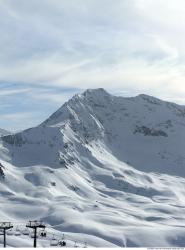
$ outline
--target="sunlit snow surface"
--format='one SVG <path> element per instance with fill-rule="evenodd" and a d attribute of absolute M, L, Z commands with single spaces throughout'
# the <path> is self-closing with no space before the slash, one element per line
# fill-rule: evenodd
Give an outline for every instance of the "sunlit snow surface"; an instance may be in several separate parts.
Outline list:
<path fill-rule="evenodd" d="M 0 146 L 0 162 L 4 167 L 5 179 L 0 181 L 0 220 L 14 222 L 22 228 L 28 220 L 37 219 L 43 220 L 47 224 L 48 235 L 47 239 L 38 239 L 39 246 L 49 246 L 53 234 L 60 239 L 64 233 L 68 246 L 74 246 L 74 242 L 82 248 L 87 241 L 87 246 L 109 247 L 122 246 L 132 247 L 185 246 L 185 172 L 184 168 L 185 158 L 185 107 L 164 102 L 154 98 L 143 95 L 132 98 L 125 98 L 113 97 L 101 89 L 93 91 L 88 90 L 83 94 L 74 97 L 40 126 L 20 133 L 2 138 Z M 33 240 L 29 236 L 8 236 L 8 246 L 32 246 Z"/>

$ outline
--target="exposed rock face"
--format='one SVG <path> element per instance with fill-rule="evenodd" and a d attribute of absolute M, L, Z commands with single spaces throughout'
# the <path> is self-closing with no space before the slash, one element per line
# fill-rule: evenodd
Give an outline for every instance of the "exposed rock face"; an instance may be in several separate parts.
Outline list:
<path fill-rule="evenodd" d="M 0 178 L 3 179 L 5 178 L 5 175 L 3 169 L 4 171 L 4 167 L 0 162 Z"/>
<path fill-rule="evenodd" d="M 145 126 L 136 126 L 136 128 L 134 132 L 134 134 L 136 133 L 140 133 L 146 136 L 161 136 L 168 137 L 167 133 L 161 130 L 157 130 L 153 128 L 149 128 Z"/>

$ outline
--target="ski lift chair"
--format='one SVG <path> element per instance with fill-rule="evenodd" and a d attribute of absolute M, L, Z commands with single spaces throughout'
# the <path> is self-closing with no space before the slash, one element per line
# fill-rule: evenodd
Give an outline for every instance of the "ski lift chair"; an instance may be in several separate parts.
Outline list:
<path fill-rule="evenodd" d="M 66 235 L 62 234 L 62 237 L 60 241 L 59 240 L 59 244 L 61 247 L 65 247 L 67 244 L 65 240 L 65 236 Z"/>
<path fill-rule="evenodd" d="M 15 232 L 14 235 L 16 236 L 20 236 L 21 234 L 19 227 L 17 227 Z"/>
<path fill-rule="evenodd" d="M 65 235 L 63 233 L 62 235 L 62 240 L 66 239 L 65 238 Z"/>
<path fill-rule="evenodd" d="M 14 235 L 16 236 L 20 236 L 21 234 L 21 232 L 19 231 L 15 231 Z"/>
<path fill-rule="evenodd" d="M 42 237 L 46 237 L 47 236 L 47 232 L 44 230 L 43 229 L 40 233 L 41 238 Z"/>
<path fill-rule="evenodd" d="M 66 245 L 66 241 L 63 240 L 59 242 L 59 244 L 61 247 L 65 247 Z"/>
<path fill-rule="evenodd" d="M 30 233 L 28 229 L 27 228 L 23 230 L 22 233 L 24 235 L 29 235 Z"/>
<path fill-rule="evenodd" d="M 50 246 L 58 246 L 59 242 L 54 236 L 53 234 L 53 237 L 50 242 Z"/>
<path fill-rule="evenodd" d="M 74 248 L 77 248 L 78 246 L 76 241 L 75 240 Z"/>
<path fill-rule="evenodd" d="M 9 236 L 14 234 L 13 230 L 11 229 L 7 231 L 7 235 L 9 235 Z"/>

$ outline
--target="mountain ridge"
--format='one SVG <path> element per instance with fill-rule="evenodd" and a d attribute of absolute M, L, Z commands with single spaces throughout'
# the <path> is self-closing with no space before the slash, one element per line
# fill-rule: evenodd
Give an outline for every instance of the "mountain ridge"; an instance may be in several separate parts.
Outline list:
<path fill-rule="evenodd" d="M 165 101 L 161 99 L 145 94 L 141 94 L 137 95 L 134 97 L 130 97 L 116 96 L 109 94 L 106 90 L 102 88 L 97 88 L 99 89 L 88 89 L 85 91 L 83 93 L 74 95 L 71 99 L 63 104 L 57 111 L 53 113 L 50 117 L 54 115 L 54 114 L 58 112 L 65 106 L 71 103 L 74 103 L 74 101 L 84 101 L 84 98 L 87 102 L 88 98 L 92 98 L 94 97 L 99 98 L 95 101 L 101 102 L 103 97 L 107 98 L 110 102 L 112 98 L 115 98 L 125 100 L 134 100 L 141 99 L 145 101 L 147 101 L 152 104 L 159 104 L 164 103 L 176 106 L 176 107 L 185 108 L 185 106 L 183 105 L 177 104 L 173 102 Z M 47 121 L 49 118 L 45 120 Z M 45 122 L 44 120 L 43 124 Z"/>
<path fill-rule="evenodd" d="M 131 98 L 115 97 L 101 89 L 99 90 L 88 90 L 81 94 L 75 96 L 67 102 L 45 121 L 38 126 L 15 134 L 1 137 L 0 142 L 0 161 L 4 167 L 3 171 L 5 178 L 0 181 L 1 202 L 2 206 L 0 216 L 5 219 L 20 220 L 41 219 L 50 225 L 59 233 L 68 233 L 74 238 L 75 233 L 82 241 L 86 240 L 90 246 L 126 246 L 130 247 L 173 246 L 183 246 L 185 242 L 185 233 L 183 217 L 185 206 L 184 200 L 185 174 L 184 166 L 185 160 L 185 147 L 183 139 L 185 134 L 185 113 L 183 107 L 143 95 Z"/>
<path fill-rule="evenodd" d="M 183 107 L 148 96 L 142 94 L 133 98 L 114 97 L 101 88 L 94 90 L 88 90 L 81 94 L 76 95 L 67 102 L 46 120 L 37 127 L 29 129 L 17 134 L 3 137 L 2 139 L 10 151 L 13 144 L 17 144 L 22 147 L 28 140 L 31 144 L 35 143 L 39 150 L 38 144 L 43 145 L 42 149 L 47 148 L 43 143 L 55 145 L 56 137 L 58 141 L 58 146 L 57 151 L 60 151 L 60 144 L 62 148 L 67 137 L 65 134 L 67 130 L 73 135 L 73 139 L 78 140 L 85 145 L 92 142 L 94 143 L 100 139 L 118 159 L 125 162 L 132 162 L 132 165 L 137 169 L 148 172 L 155 171 L 183 176 L 185 176 L 185 170 L 181 167 L 185 163 L 183 146 L 184 144 L 182 135 L 185 133 L 185 108 Z M 142 153 L 147 152 L 148 156 L 141 161 Z M 47 142 L 43 137 L 43 133 L 48 137 Z M 53 159 L 56 163 L 57 159 L 54 155 Z M 153 158 L 153 165 L 149 160 Z M 169 155 L 175 155 L 173 158 Z M 171 144 L 175 144 L 174 148 Z M 173 169 L 174 164 L 176 167 Z M 29 155 L 26 157 L 29 159 Z M 135 161 L 133 156 L 135 155 Z M 151 167 L 148 166 L 150 163 Z M 168 165 L 168 167 L 163 166 Z"/>

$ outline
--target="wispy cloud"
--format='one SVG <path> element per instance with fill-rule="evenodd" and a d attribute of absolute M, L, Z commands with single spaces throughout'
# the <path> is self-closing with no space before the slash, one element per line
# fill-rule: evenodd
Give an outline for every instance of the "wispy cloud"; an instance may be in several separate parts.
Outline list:
<path fill-rule="evenodd" d="M 23 112 L 25 107 L 33 111 L 40 100 L 44 106 L 42 112 L 46 115 L 55 109 L 74 93 L 87 88 L 103 87 L 112 92 L 121 93 L 126 91 L 128 96 L 143 92 L 162 98 L 166 98 L 185 104 L 185 66 L 185 34 L 184 30 L 185 16 L 185 5 L 184 0 L 178 0 L 174 1 L 164 0 L 79 0 L 60 1 L 56 0 L 34 0 L 30 1 L 16 0 L 0 0 L 0 14 L 1 18 L 0 27 L 0 95 L 4 98 L 0 102 L 0 112 L 1 104 L 10 102 L 15 110 L 15 102 L 18 103 L 18 94 L 25 106 L 17 104 L 17 108 Z M 16 85 L 10 87 L 11 83 L 19 83 L 19 90 Z M 15 100 L 10 100 L 10 94 Z M 63 90 L 70 89 L 70 93 Z M 5 89 L 5 85 L 10 86 Z"/>
<path fill-rule="evenodd" d="M 1 115 L 1 122 L 4 128 L 5 125 L 7 129 L 15 132 L 18 131 L 37 125 L 40 123 L 40 119 L 39 118 L 40 114 L 39 113 L 31 112 L 25 113 L 27 112 L 24 112 L 20 113 L 12 113 Z M 13 123 L 13 127 L 12 125 Z"/>
<path fill-rule="evenodd" d="M 32 90 L 28 88 L 23 88 L 21 89 L 6 89 L 2 90 L 1 88 L 0 94 L 1 98 L 2 96 L 6 96 L 7 98 L 7 96 L 19 94 L 24 93 L 28 93 Z"/>
<path fill-rule="evenodd" d="M 28 85 L 26 89 L 21 87 L 25 84 L 5 84 L 1 83 L 0 86 L 0 127 L 5 128 L 12 131 L 23 129 L 30 127 L 35 126 L 42 122 L 57 109 L 75 93 L 81 90 L 68 88 L 52 87 L 32 84 Z"/>

